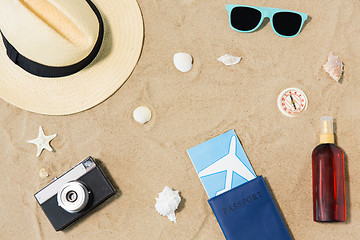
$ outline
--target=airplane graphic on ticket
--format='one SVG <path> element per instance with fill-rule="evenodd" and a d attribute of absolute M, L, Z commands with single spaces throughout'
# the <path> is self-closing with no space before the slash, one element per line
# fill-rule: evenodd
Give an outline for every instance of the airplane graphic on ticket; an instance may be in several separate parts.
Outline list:
<path fill-rule="evenodd" d="M 187 151 L 190 157 L 209 198 L 216 196 L 257 177 L 234 130 L 232 130 L 190 149 Z"/>

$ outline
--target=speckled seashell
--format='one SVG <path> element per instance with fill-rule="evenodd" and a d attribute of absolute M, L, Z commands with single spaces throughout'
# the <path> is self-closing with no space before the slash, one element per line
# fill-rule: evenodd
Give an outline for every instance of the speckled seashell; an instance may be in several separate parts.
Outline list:
<path fill-rule="evenodd" d="M 173 58 L 174 64 L 177 69 L 182 72 L 187 72 L 191 70 L 192 66 L 192 64 L 193 60 L 191 55 L 187 53 L 176 53 Z"/>
<path fill-rule="evenodd" d="M 330 75 L 331 79 L 332 77 L 335 81 L 339 81 L 342 75 L 343 71 L 343 64 L 341 60 L 331 52 L 330 53 L 328 57 L 328 61 L 323 65 L 324 70 Z"/>
<path fill-rule="evenodd" d="M 217 59 L 220 62 L 226 65 L 227 66 L 234 65 L 240 62 L 241 58 L 242 57 L 237 57 L 227 54 L 226 54 L 222 56 Z"/>
<path fill-rule="evenodd" d="M 142 124 L 144 124 L 150 120 L 152 115 L 151 111 L 148 107 L 144 106 L 140 106 L 136 108 L 133 113 L 133 117 L 135 120 L 136 121 Z"/>

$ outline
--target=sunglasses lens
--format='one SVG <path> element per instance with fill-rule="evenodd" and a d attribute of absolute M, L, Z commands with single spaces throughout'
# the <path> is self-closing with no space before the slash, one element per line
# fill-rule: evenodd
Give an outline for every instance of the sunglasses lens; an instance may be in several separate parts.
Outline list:
<path fill-rule="evenodd" d="M 248 7 L 236 7 L 232 9 L 230 16 L 230 20 L 232 27 L 238 30 L 243 31 L 247 31 L 252 30 L 259 24 L 261 17 L 261 12 L 256 9 Z"/>
<path fill-rule="evenodd" d="M 290 12 L 279 12 L 273 15 L 273 26 L 276 32 L 282 35 L 287 36 L 292 36 L 296 35 L 299 31 L 302 23 L 302 18 L 299 14 Z"/>

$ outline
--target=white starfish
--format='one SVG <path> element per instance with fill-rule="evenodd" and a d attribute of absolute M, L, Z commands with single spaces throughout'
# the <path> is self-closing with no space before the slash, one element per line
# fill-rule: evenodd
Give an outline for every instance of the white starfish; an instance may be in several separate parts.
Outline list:
<path fill-rule="evenodd" d="M 58 135 L 54 134 L 46 137 L 41 126 L 39 126 L 39 134 L 37 138 L 32 140 L 29 140 L 26 142 L 34 144 L 37 146 L 37 152 L 36 157 L 40 157 L 39 156 L 44 148 L 45 149 L 49 151 L 53 151 L 53 150 L 49 143 L 51 143 L 49 142 L 57 136 Z"/>

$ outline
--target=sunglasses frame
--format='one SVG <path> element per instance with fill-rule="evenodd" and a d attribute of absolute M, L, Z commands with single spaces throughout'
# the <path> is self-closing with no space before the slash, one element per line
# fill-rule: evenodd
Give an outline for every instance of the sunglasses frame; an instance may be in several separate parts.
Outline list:
<path fill-rule="evenodd" d="M 239 5 L 230 4 L 226 5 L 226 7 L 227 12 L 228 10 L 229 19 L 229 23 L 232 29 L 238 32 L 253 32 L 257 30 L 263 22 L 265 18 L 269 18 L 273 30 L 278 36 L 289 38 L 297 36 L 301 31 L 304 23 L 307 20 L 308 16 L 307 14 L 299 12 L 288 10 L 275 8 L 263 7 L 259 7 L 244 5 Z M 231 14 L 232 10 L 236 7 L 243 7 L 252 8 L 258 10 L 261 14 L 261 18 L 257 26 L 253 29 L 245 31 L 234 28 L 231 22 Z M 284 12 L 295 13 L 301 16 L 301 25 L 298 32 L 294 35 L 289 36 L 283 35 L 277 32 L 274 27 L 273 24 L 273 15 L 280 12 Z"/>

